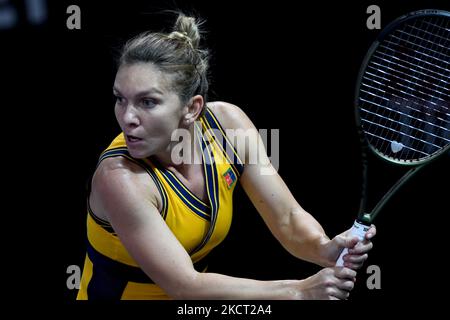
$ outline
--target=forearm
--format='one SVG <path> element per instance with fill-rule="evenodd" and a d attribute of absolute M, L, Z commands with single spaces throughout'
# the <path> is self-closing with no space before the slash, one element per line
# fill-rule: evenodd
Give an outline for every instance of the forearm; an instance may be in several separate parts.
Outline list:
<path fill-rule="evenodd" d="M 329 239 L 320 224 L 307 212 L 301 208 L 297 208 L 292 210 L 287 214 L 285 219 L 280 224 L 278 230 L 278 239 L 285 249 L 298 258 L 323 266 L 331 266 L 323 251 L 324 245 Z"/>
<path fill-rule="evenodd" d="M 293 196 L 284 182 L 279 175 L 260 175 L 261 166 L 255 165 L 246 165 L 244 173 L 241 177 L 241 183 L 253 204 L 258 211 L 273 234 L 278 240 L 290 253 L 299 258 L 324 266 L 330 266 L 329 261 L 325 261 L 322 250 L 322 245 L 329 240 L 320 224 L 307 212 L 300 206 Z"/>
<path fill-rule="evenodd" d="M 194 277 L 192 278 L 174 294 L 176 299 L 233 299 L 266 300 L 280 299 L 284 300 L 297 299 L 301 299 L 301 280 L 262 281 L 243 278 L 238 278 L 215 273 L 196 273 Z"/>

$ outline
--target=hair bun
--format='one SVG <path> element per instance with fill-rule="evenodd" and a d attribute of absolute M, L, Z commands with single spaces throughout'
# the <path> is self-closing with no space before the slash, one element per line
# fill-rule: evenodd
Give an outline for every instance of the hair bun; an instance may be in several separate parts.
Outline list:
<path fill-rule="evenodd" d="M 168 38 L 171 39 L 175 39 L 179 41 L 187 43 L 189 45 L 194 48 L 194 46 L 191 39 L 186 32 L 173 31 L 173 32 L 169 34 Z"/>
<path fill-rule="evenodd" d="M 188 17 L 183 14 L 179 14 L 174 26 L 172 34 L 174 39 L 175 38 L 189 42 L 191 46 L 195 49 L 199 48 L 200 38 L 199 23 L 197 23 L 196 19 L 192 17 Z"/>

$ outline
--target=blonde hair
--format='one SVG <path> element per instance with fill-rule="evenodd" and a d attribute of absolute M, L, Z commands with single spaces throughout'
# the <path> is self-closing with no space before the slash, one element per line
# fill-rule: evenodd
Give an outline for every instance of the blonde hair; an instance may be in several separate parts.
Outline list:
<path fill-rule="evenodd" d="M 119 61 L 119 65 L 138 63 L 142 62 L 147 63 L 152 63 L 160 70 L 174 75 L 173 89 L 178 92 L 182 103 L 186 103 L 189 99 L 195 95 L 202 95 L 206 103 L 208 88 L 208 68 L 209 52 L 205 49 L 200 49 L 200 45 L 201 33 L 199 28 L 201 24 L 193 17 L 189 17 L 179 12 L 172 32 L 168 34 L 156 32 L 145 32 L 128 41 L 123 48 Z"/>

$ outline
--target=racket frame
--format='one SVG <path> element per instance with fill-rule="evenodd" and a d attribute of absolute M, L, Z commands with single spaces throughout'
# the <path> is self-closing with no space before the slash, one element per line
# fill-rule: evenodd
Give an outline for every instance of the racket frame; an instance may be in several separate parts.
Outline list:
<path fill-rule="evenodd" d="M 450 18 L 450 12 L 434 9 L 423 9 L 425 10 L 414 11 L 399 17 L 390 23 L 382 30 L 365 55 L 358 74 L 355 89 L 354 99 L 355 117 L 356 125 L 360 139 L 361 152 L 362 158 L 362 184 L 359 211 L 356 221 L 365 225 L 370 225 L 376 216 L 384 206 L 399 189 L 422 168 L 442 155 L 450 151 L 450 146 L 449 144 L 437 152 L 423 159 L 412 161 L 397 160 L 384 154 L 371 145 L 368 141 L 362 125 L 359 109 L 359 94 L 363 76 L 365 73 L 368 63 L 380 44 L 389 33 L 400 24 L 407 22 L 409 20 L 424 16 L 446 16 Z M 412 167 L 390 188 L 373 208 L 370 212 L 366 212 L 367 196 L 368 164 L 368 149 L 379 158 L 385 161 L 399 165 Z"/>

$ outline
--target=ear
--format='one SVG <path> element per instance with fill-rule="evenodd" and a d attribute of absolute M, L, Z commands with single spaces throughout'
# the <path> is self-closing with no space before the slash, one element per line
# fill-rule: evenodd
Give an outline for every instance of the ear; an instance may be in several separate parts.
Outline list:
<path fill-rule="evenodd" d="M 200 95 L 194 95 L 196 96 L 192 97 L 186 106 L 186 113 L 184 116 L 184 121 L 189 124 L 195 122 L 193 121 L 197 120 L 201 113 L 203 109 L 204 105 L 204 100 L 202 96 Z"/>

